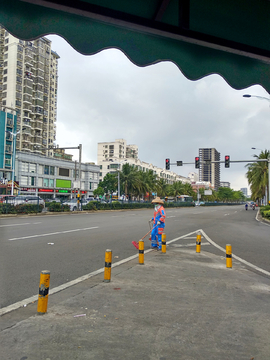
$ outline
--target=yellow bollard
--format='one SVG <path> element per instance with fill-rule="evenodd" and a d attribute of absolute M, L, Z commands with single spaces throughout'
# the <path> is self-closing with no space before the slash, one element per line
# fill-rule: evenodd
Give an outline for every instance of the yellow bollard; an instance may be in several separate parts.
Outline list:
<path fill-rule="evenodd" d="M 105 260 L 104 277 L 104 282 L 110 282 L 111 278 L 111 269 L 112 255 L 112 251 L 109 249 L 107 249 L 105 253 Z"/>
<path fill-rule="evenodd" d="M 200 253 L 201 249 L 201 234 L 199 234 L 201 233 L 197 234 L 196 243 L 196 253 Z"/>
<path fill-rule="evenodd" d="M 166 253 L 166 235 L 164 232 L 162 235 L 162 253 Z"/>
<path fill-rule="evenodd" d="M 229 245 L 226 245 L 226 267 L 228 268 L 232 268 L 232 250 L 231 245 L 227 244 Z"/>
<path fill-rule="evenodd" d="M 50 280 L 50 271 L 46 270 L 43 270 L 40 275 L 39 292 L 37 310 L 38 314 L 45 314 L 47 311 L 48 299 Z"/>
<path fill-rule="evenodd" d="M 142 265 L 144 264 L 144 242 L 143 240 L 139 240 L 139 264 Z"/>

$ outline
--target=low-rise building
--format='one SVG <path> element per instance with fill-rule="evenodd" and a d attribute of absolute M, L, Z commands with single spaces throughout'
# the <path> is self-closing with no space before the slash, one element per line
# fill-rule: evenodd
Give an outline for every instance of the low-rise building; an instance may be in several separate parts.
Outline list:
<path fill-rule="evenodd" d="M 223 187 L 230 188 L 231 185 L 230 182 L 226 181 L 220 181 L 220 187 Z"/>
<path fill-rule="evenodd" d="M 126 140 L 122 139 L 118 139 L 113 142 L 108 142 L 98 143 L 98 164 L 100 167 L 100 180 L 103 180 L 107 173 L 117 173 L 118 170 L 122 171 L 122 166 L 127 163 L 141 171 L 146 172 L 152 170 L 154 174 L 161 178 L 165 179 L 168 184 L 172 184 L 177 181 L 181 181 L 184 183 L 191 183 L 190 179 L 189 179 L 174 172 L 173 171 L 160 168 L 150 163 L 142 161 L 138 158 L 138 147 L 135 145 L 127 145 Z"/>
<path fill-rule="evenodd" d="M 81 180 L 79 177 L 79 166 L 78 162 L 63 159 L 59 159 L 42 155 L 18 151 L 16 154 L 15 173 L 15 181 L 20 185 L 20 194 L 28 194 L 30 193 L 38 195 L 44 198 L 66 198 L 66 199 L 75 197 L 80 187 L 82 197 L 86 197 L 93 196 L 93 191 L 98 187 L 99 179 L 99 167 L 93 163 L 81 163 Z"/>

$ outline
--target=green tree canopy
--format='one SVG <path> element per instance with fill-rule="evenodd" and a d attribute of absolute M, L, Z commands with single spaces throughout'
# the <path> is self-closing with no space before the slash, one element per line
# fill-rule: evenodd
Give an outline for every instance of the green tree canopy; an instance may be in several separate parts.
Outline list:
<path fill-rule="evenodd" d="M 251 198 L 254 200 L 262 199 L 267 191 L 268 200 L 269 202 L 269 197 L 268 192 L 269 194 L 268 183 L 268 162 L 266 161 L 264 162 L 256 162 L 247 164 L 246 166 L 248 169 L 246 176 L 247 176 L 248 182 L 250 186 L 252 194 Z M 257 155 L 252 155 L 257 159 L 266 159 L 270 156 L 270 152 L 267 150 L 260 152 L 259 156 Z"/>

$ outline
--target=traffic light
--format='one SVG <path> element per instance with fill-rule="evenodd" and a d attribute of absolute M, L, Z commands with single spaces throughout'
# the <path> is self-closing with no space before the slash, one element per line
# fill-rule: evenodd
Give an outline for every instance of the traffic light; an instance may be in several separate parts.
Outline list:
<path fill-rule="evenodd" d="M 165 160 L 166 170 L 170 170 L 170 159 L 166 158 L 168 159 Z"/>
<path fill-rule="evenodd" d="M 230 157 L 231 156 L 227 155 L 225 157 L 225 168 L 229 168 L 230 166 Z"/>
<path fill-rule="evenodd" d="M 199 169 L 200 166 L 199 157 L 195 157 L 195 168 L 198 169 Z"/>

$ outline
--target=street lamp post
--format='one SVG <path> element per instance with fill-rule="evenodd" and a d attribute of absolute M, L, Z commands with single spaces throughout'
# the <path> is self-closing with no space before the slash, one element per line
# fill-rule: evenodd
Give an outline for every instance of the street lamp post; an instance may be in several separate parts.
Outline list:
<path fill-rule="evenodd" d="M 124 161 L 118 163 L 118 201 L 119 201 L 121 196 L 120 195 L 120 174 L 121 164 L 127 161 L 128 160 L 124 160 Z"/>
<path fill-rule="evenodd" d="M 270 158 L 269 155 L 267 160 L 268 162 L 268 204 L 270 201 Z M 243 97 L 248 98 L 253 97 L 257 98 L 261 100 L 268 100 L 266 101 L 270 102 L 270 98 L 261 96 L 246 94 L 244 95 L 243 96 Z M 254 149 L 256 148 L 251 148 Z"/>
<path fill-rule="evenodd" d="M 13 148 L 12 153 L 12 180 L 11 195 L 14 195 L 14 181 L 15 165 L 15 160 L 16 144 L 16 136 L 21 132 L 19 131 L 15 133 L 6 130 L 6 132 L 12 135 L 13 145 L 12 143 Z"/>
<path fill-rule="evenodd" d="M 268 162 L 268 205 L 270 201 L 270 175 L 269 177 L 270 171 L 270 158 L 269 156 L 267 160 Z M 266 197 L 265 205 L 267 201 L 267 190 L 265 190 L 265 199 Z M 259 150 L 263 151 L 263 150 L 258 148 L 252 147 L 251 149 L 255 150 Z"/>

